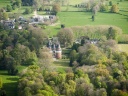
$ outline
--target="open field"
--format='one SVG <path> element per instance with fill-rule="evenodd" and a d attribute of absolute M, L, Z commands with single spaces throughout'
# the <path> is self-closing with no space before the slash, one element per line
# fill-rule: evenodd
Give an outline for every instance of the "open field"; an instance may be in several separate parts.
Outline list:
<path fill-rule="evenodd" d="M 0 8 L 2 7 L 6 7 L 9 3 L 10 5 L 10 1 L 12 0 L 0 0 Z"/>
<path fill-rule="evenodd" d="M 61 23 L 66 25 L 66 27 L 77 26 L 92 25 L 114 25 L 121 28 L 123 31 L 123 33 L 128 33 L 128 29 L 127 27 L 128 23 L 128 19 L 127 21 L 126 16 L 121 15 L 112 13 L 100 13 L 99 11 L 95 17 L 95 21 L 93 23 L 91 18 L 92 14 L 89 12 L 60 12 L 58 15 Z"/>
<path fill-rule="evenodd" d="M 121 52 L 125 52 L 128 53 L 128 44 L 118 44 L 118 47 Z"/>

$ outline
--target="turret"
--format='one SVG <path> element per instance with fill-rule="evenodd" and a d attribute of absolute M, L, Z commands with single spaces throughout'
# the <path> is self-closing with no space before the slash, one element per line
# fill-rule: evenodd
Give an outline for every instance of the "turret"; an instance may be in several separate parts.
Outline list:
<path fill-rule="evenodd" d="M 56 53 L 56 57 L 57 59 L 61 59 L 62 57 L 62 51 L 60 45 L 61 44 L 57 44 Z"/>

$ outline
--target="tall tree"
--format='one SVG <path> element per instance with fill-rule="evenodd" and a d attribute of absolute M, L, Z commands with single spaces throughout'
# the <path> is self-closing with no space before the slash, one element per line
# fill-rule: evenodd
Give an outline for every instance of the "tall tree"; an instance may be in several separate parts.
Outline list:
<path fill-rule="evenodd" d="M 74 35 L 72 29 L 68 28 L 64 28 L 62 29 L 61 29 L 59 33 L 57 35 L 61 44 L 63 44 L 65 47 L 69 44 L 71 44 L 71 46 L 74 40 Z"/>
<path fill-rule="evenodd" d="M 11 5 L 7 5 L 7 12 L 11 12 L 12 10 L 12 6 Z"/>
<path fill-rule="evenodd" d="M 20 8 L 22 4 L 22 1 L 20 0 L 16 0 L 16 2 L 15 2 L 18 7 Z"/>
<path fill-rule="evenodd" d="M 112 13 L 118 13 L 119 11 L 119 9 L 117 5 L 112 5 L 111 10 Z"/>
<path fill-rule="evenodd" d="M 52 9 L 54 14 L 57 15 L 58 12 L 61 11 L 61 8 L 59 3 L 57 3 L 53 5 Z"/>
<path fill-rule="evenodd" d="M 116 30 L 114 30 L 111 26 L 108 30 L 107 39 L 112 39 L 117 40 L 117 36 L 118 34 Z"/>
<path fill-rule="evenodd" d="M 70 54 L 70 64 L 68 65 L 72 66 L 73 63 L 76 59 L 77 54 L 75 50 L 72 50 Z"/>
<path fill-rule="evenodd" d="M 40 49 L 39 56 L 39 60 L 40 62 L 39 63 L 40 67 L 46 70 L 50 69 L 51 64 L 53 60 L 52 52 L 51 54 L 50 51 L 48 48 L 42 48 L 44 49 Z"/>

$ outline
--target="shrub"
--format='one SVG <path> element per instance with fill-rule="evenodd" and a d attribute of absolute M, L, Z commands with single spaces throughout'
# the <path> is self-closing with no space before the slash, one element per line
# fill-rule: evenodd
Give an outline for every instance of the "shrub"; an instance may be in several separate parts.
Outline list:
<path fill-rule="evenodd" d="M 27 14 L 28 14 L 32 13 L 32 9 L 30 8 L 26 8 L 24 13 Z"/>

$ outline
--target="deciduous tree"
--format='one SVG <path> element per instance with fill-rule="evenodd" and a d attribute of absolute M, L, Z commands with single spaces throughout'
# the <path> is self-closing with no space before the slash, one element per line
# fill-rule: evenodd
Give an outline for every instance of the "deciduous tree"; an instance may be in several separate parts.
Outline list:
<path fill-rule="evenodd" d="M 75 50 L 72 50 L 70 53 L 70 64 L 68 65 L 72 66 L 74 61 L 76 60 L 77 54 Z"/>
<path fill-rule="evenodd" d="M 111 10 L 112 13 L 118 13 L 119 11 L 119 9 L 117 5 L 112 5 Z"/>
<path fill-rule="evenodd" d="M 61 11 L 61 8 L 59 3 L 57 3 L 53 5 L 52 9 L 54 14 L 57 15 L 58 12 Z"/>
<path fill-rule="evenodd" d="M 72 29 L 68 28 L 64 28 L 62 29 L 61 29 L 57 35 L 61 44 L 63 44 L 65 47 L 69 44 L 71 44 L 71 46 L 74 40 L 74 35 L 72 31 Z"/>

